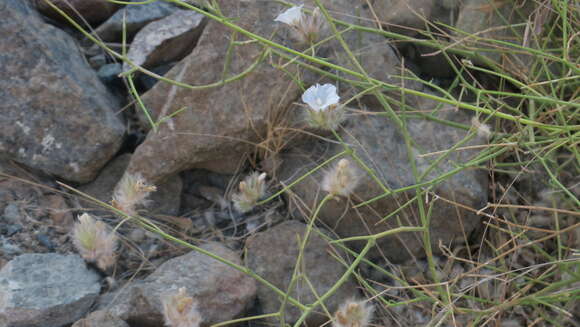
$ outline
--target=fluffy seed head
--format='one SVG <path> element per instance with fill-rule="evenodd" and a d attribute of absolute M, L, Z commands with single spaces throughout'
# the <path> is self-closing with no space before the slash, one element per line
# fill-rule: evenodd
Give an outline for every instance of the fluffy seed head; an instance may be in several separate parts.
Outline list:
<path fill-rule="evenodd" d="M 369 305 L 362 301 L 356 301 L 352 299 L 342 304 L 338 311 L 335 314 L 333 324 L 334 327 L 367 327 L 372 317 L 373 310 L 372 306 Z"/>
<path fill-rule="evenodd" d="M 477 134 L 481 137 L 488 138 L 492 135 L 490 126 L 482 123 L 479 120 L 475 115 L 471 120 L 472 126 L 477 129 Z"/>
<path fill-rule="evenodd" d="M 78 252 L 86 261 L 96 263 L 97 267 L 104 270 L 113 265 L 116 259 L 115 252 L 117 245 L 117 238 L 114 232 L 108 230 L 106 224 L 100 221 L 96 220 L 89 214 L 85 213 L 78 218 L 73 229 L 73 243 Z"/>
<path fill-rule="evenodd" d="M 177 293 L 168 294 L 162 298 L 163 312 L 166 325 L 170 327 L 198 327 L 202 320 L 201 316 L 198 310 L 198 305 L 196 300 L 186 295 L 186 289 L 182 287 L 178 291 Z"/>
<path fill-rule="evenodd" d="M 146 199 L 150 193 L 156 191 L 156 187 L 148 184 L 140 174 L 125 174 L 119 183 L 113 195 L 112 203 L 114 207 L 129 215 L 135 215 L 137 206 L 140 205 L 146 205 L 148 201 Z"/>
<path fill-rule="evenodd" d="M 265 195 L 266 189 L 265 178 L 266 180 L 266 173 L 259 174 L 258 172 L 254 172 L 246 177 L 239 185 L 239 192 L 235 193 L 232 197 L 233 202 L 235 207 L 239 212 L 244 213 L 249 211 L 253 209 L 259 200 Z"/>
<path fill-rule="evenodd" d="M 295 36 L 299 43 L 305 45 L 309 45 L 315 43 L 320 40 L 323 33 L 325 25 L 324 26 L 325 21 L 323 17 L 320 12 L 320 8 L 316 7 L 311 15 L 307 16 L 303 16 L 296 26 L 294 31 L 296 31 Z"/>
<path fill-rule="evenodd" d="M 348 197 L 358 185 L 360 181 L 360 175 L 356 169 L 348 159 L 341 159 L 334 168 L 325 174 L 322 183 L 322 189 L 334 196 L 339 196 Z"/>
<path fill-rule="evenodd" d="M 321 111 L 317 111 L 310 108 L 307 109 L 306 119 L 308 123 L 311 127 L 326 130 L 336 130 L 345 119 L 345 111 L 343 106 L 338 106 L 334 105 L 325 110 Z"/>

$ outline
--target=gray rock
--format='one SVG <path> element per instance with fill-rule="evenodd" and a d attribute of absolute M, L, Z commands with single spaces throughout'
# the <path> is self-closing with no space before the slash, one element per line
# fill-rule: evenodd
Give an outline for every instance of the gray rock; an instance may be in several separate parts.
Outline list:
<path fill-rule="evenodd" d="M 56 187 L 56 183 L 54 183 L 54 179 L 41 171 L 32 169 L 11 159 L 5 154 L 0 151 L 0 174 L 3 174 L 5 178 L 15 177 L 27 180 L 32 180 L 36 183 L 43 184 L 48 185 L 46 186 Z"/>
<path fill-rule="evenodd" d="M 11 224 L 6 226 L 6 234 L 8 237 L 12 236 L 17 233 L 21 231 L 22 231 L 23 228 L 22 225 L 18 224 Z"/>
<path fill-rule="evenodd" d="M 162 19 L 150 23 L 138 32 L 131 44 L 130 48 L 127 54 L 128 59 L 137 65 L 146 68 L 162 65 L 170 62 L 180 60 L 191 53 L 197 42 L 205 24 L 205 16 L 194 11 L 186 10 L 179 10 L 174 13 Z M 127 64 L 123 64 L 123 71 L 129 70 L 131 66 Z"/>
<path fill-rule="evenodd" d="M 54 5 L 78 22 L 82 22 L 86 21 L 90 24 L 98 23 L 110 17 L 120 6 L 106 0 L 50 0 Z M 32 0 L 36 5 L 40 12 L 49 17 L 64 23 L 69 23 L 66 19 L 43 0 Z"/>
<path fill-rule="evenodd" d="M 296 221 L 287 221 L 266 231 L 256 234 L 246 241 L 247 254 L 246 261 L 250 269 L 267 280 L 280 289 L 285 291 L 289 288 L 298 256 L 300 243 L 306 232 L 306 225 Z M 345 266 L 332 256 L 330 246 L 327 241 L 313 231 L 306 246 L 300 272 L 304 275 L 304 279 L 299 279 L 290 292 L 291 296 L 299 300 L 304 304 L 309 304 L 314 302 L 334 285 L 346 270 Z M 333 314 L 341 303 L 345 300 L 356 296 L 357 292 L 355 283 L 350 278 L 334 294 L 324 302 L 325 307 Z M 257 293 L 264 312 L 275 312 L 279 310 L 283 300 L 278 295 L 265 285 L 259 284 Z M 309 326 L 321 326 L 329 319 L 319 307 L 315 313 L 309 315 L 305 322 Z M 285 312 L 285 323 L 292 325 L 299 319 L 302 313 L 298 308 L 288 302 Z M 305 279 L 309 281 L 316 292 L 315 294 Z M 279 320 L 271 321 L 275 325 Z"/>
<path fill-rule="evenodd" d="M 141 90 L 146 91 L 151 89 L 159 80 L 156 78 L 149 75 L 143 74 L 137 74 L 137 78 L 136 80 Z M 149 70 L 154 73 L 158 75 L 163 76 L 175 65 L 175 61 L 170 63 L 159 66 L 150 68 Z M 146 119 L 145 115 L 144 115 L 142 110 L 137 110 L 139 120 L 141 124 L 148 125 L 150 124 Z"/>
<path fill-rule="evenodd" d="M 419 33 L 422 31 L 433 30 L 433 28 L 427 28 L 427 24 L 438 23 L 443 23 L 447 25 L 453 25 L 456 19 L 457 5 L 456 0 L 441 0 L 437 1 L 431 0 L 375 0 L 372 5 L 375 13 L 386 29 L 393 32 L 409 36 L 421 38 L 427 38 Z M 416 64 L 421 71 L 429 76 L 440 78 L 449 78 L 455 76 L 455 72 L 444 54 L 434 54 L 438 49 L 410 42 L 395 42 L 395 44 L 407 60 L 407 64 Z M 441 37 L 438 35 L 433 35 L 434 42 Z M 446 30 L 440 25 L 441 30 Z"/>
<path fill-rule="evenodd" d="M 51 251 L 54 251 L 55 246 L 52 242 L 49 236 L 43 233 L 39 233 L 35 235 L 38 242 Z"/>
<path fill-rule="evenodd" d="M 3 254 L 3 255 L 12 256 L 20 255 L 23 252 L 21 248 L 13 242 L 10 238 L 6 238 L 2 236 L 0 236 L 0 249 Z"/>
<path fill-rule="evenodd" d="M 0 34 L 5 35 L 0 41 L 0 89 L 2 119 L 0 123 L 0 152 L 21 163 L 71 181 L 80 182 L 89 182 L 119 148 L 123 139 L 124 127 L 114 111 L 118 106 L 113 97 L 101 83 L 95 73 L 88 65 L 71 37 L 65 33 L 43 22 L 40 16 L 29 7 L 26 1 L 5 0 L 3 14 L 11 19 L 0 19 Z"/>
<path fill-rule="evenodd" d="M 254 298 L 256 290 L 256 283 L 253 279 L 238 271 L 203 254 L 193 251 L 188 254 L 171 259 L 164 263 L 153 273 L 143 281 L 133 283 L 104 299 L 100 306 L 100 310 L 105 310 L 133 325 L 146 326 L 161 326 L 163 323 L 161 297 L 185 286 L 187 294 L 199 301 L 199 310 L 205 326 L 229 320 L 241 314 Z M 242 264 L 238 254 L 218 243 L 208 243 L 201 247 L 214 254 L 237 264 Z"/>
<path fill-rule="evenodd" d="M 51 192 L 47 186 L 37 181 L 35 176 L 29 174 L 30 183 L 11 178 L 0 179 L 0 214 L 0 240 L 0 259 L 8 261 L 22 253 L 61 252 L 69 252 L 71 245 L 65 239 L 72 222 L 71 210 L 62 196 Z"/>
<path fill-rule="evenodd" d="M 428 27 L 428 24 L 437 23 L 442 23 L 448 25 L 452 25 L 455 23 L 459 5 L 461 0 L 373 0 L 371 4 L 374 12 L 384 27 L 388 30 L 405 35 L 412 36 L 421 36 L 420 31 L 432 31 L 434 27 Z M 441 25 L 440 28 L 445 28 Z"/>
<path fill-rule="evenodd" d="M 105 55 L 103 54 L 99 54 L 92 56 L 88 59 L 90 66 L 94 69 L 98 71 L 100 67 L 101 67 L 107 64 L 107 59 Z"/>
<path fill-rule="evenodd" d="M 488 0 L 463 0 L 456 25 L 456 27 L 463 32 L 456 34 L 456 40 L 462 42 L 467 46 L 474 46 L 478 48 L 478 55 L 484 56 L 493 61 L 499 66 L 514 74 L 522 76 L 522 79 L 526 79 L 535 57 L 534 53 L 522 51 L 512 51 L 506 46 L 507 51 L 498 51 L 498 46 L 492 45 L 488 47 L 484 44 L 491 44 L 484 41 L 475 41 L 465 38 L 465 33 L 472 34 L 477 33 L 478 38 L 487 38 L 522 45 L 525 32 L 525 24 L 536 7 L 533 2 L 524 2 L 521 6 L 505 5 L 498 5 L 497 8 L 492 8 Z M 532 31 L 529 37 L 533 41 L 537 32 Z M 540 21 L 536 27 L 541 29 L 545 22 Z M 548 17 L 551 10 L 543 11 Z M 529 46 L 536 47 L 535 40 Z M 502 28 L 505 26 L 510 26 L 509 28 Z"/>
<path fill-rule="evenodd" d="M 83 316 L 88 310 L 100 292 L 99 274 L 87 268 L 83 260 L 77 255 L 62 255 L 49 253 L 51 254 L 26 254 L 19 256 L 6 264 L 0 272 L 0 326 L 15 327 L 35 326 L 52 327 L 60 327 L 74 322 Z"/>
<path fill-rule="evenodd" d="M 372 169 L 383 185 L 392 190 L 416 184 L 409 161 L 409 154 L 399 127 L 384 115 L 360 114 L 350 116 L 340 134 L 344 141 L 349 144 L 365 164 Z M 359 169 L 360 181 L 349 201 L 328 201 L 321 211 L 319 219 L 334 230 L 341 238 L 379 233 L 403 225 L 421 226 L 417 209 L 414 203 L 385 222 L 383 218 L 400 207 L 415 195 L 412 191 L 397 193 L 357 209 L 352 208 L 353 204 L 371 199 L 386 192 L 364 170 Z M 407 119 L 407 128 L 413 143 L 411 155 L 417 158 L 417 169 L 421 174 L 439 155 L 420 158 L 416 155 L 439 151 L 445 151 L 465 138 L 467 131 L 424 119 Z M 431 200 L 429 205 L 433 205 L 430 227 L 432 247 L 435 252 L 439 251 L 438 243 L 451 244 L 455 241 L 461 242 L 481 221 L 474 213 L 440 200 Z M 487 203 L 487 176 L 484 170 L 465 169 L 435 186 L 431 191 L 444 198 L 475 209 L 481 208 Z M 282 164 L 277 173 L 285 186 L 337 153 L 343 151 L 343 145 L 313 140 L 282 155 Z M 425 254 L 420 233 L 402 233 L 379 239 L 377 249 L 371 253 L 371 257 L 380 255 L 379 248 L 388 259 L 398 262 L 404 261 L 412 255 L 420 257 Z M 336 162 L 328 167 L 320 169 L 292 188 L 293 195 L 290 202 L 296 205 L 293 209 L 295 215 L 302 217 L 301 212 L 309 214 L 325 194 L 320 187 L 323 176 Z M 440 161 L 423 180 L 428 181 L 449 171 L 475 157 L 478 150 L 454 151 L 446 160 Z M 450 106 L 444 106 L 434 115 L 440 119 L 469 125 L 470 118 L 467 113 L 455 110 Z M 426 110 L 435 108 L 435 102 L 423 101 L 412 106 Z M 483 138 L 476 137 L 463 144 L 467 146 L 486 143 Z M 357 251 L 364 243 L 349 242 Z"/>
<path fill-rule="evenodd" d="M 13 203 L 8 203 L 4 209 L 3 220 L 4 220 L 9 223 L 15 223 L 19 221 L 20 221 L 20 216 L 21 214 L 20 209 L 17 204 Z"/>
<path fill-rule="evenodd" d="M 124 321 L 115 316 L 108 312 L 99 310 L 91 313 L 86 317 L 74 323 L 71 327 L 129 327 L 129 325 Z"/>
<path fill-rule="evenodd" d="M 88 184 L 79 187 L 79 190 L 90 195 L 95 198 L 106 203 L 110 203 L 112 198 L 114 188 L 118 181 L 122 178 L 123 174 L 130 161 L 131 154 L 124 154 L 115 158 L 105 167 L 94 181 Z M 157 186 L 157 191 L 152 193 L 148 199 L 152 201 L 144 208 L 148 214 L 154 214 L 177 215 L 181 204 L 181 194 L 183 184 L 180 175 L 175 175 Z M 89 201 L 82 201 L 82 205 L 98 210 L 94 214 L 105 214 L 101 207 L 94 203 Z"/>
<path fill-rule="evenodd" d="M 378 18 L 385 27 L 395 32 L 413 36 L 417 34 L 413 29 L 421 30 L 425 29 L 426 23 L 430 18 L 432 13 L 435 9 L 437 1 L 431 0 L 373 0 L 372 5 L 373 9 Z"/>
<path fill-rule="evenodd" d="M 210 161 L 232 162 L 254 148 L 250 144 L 257 144 L 266 139 L 269 130 L 294 120 L 295 110 L 288 110 L 289 105 L 299 99 L 302 91 L 288 75 L 298 73 L 299 67 L 275 56 L 257 65 L 252 72 L 241 79 L 216 87 L 193 90 L 174 86 L 167 83 L 158 83 L 142 97 L 155 120 L 167 116 L 177 110 L 186 109 L 171 119 L 166 119 L 159 127 L 158 132 L 149 134 L 145 141 L 137 148 L 129 166 L 128 172 L 139 172 L 149 179 L 155 181 L 187 169 L 198 168 Z M 225 55 L 230 47 L 230 39 L 215 35 L 229 35 L 233 32 L 221 23 L 210 21 L 192 53 L 169 71 L 166 77 L 191 85 L 205 85 L 221 81 L 224 76 L 224 65 L 228 62 L 227 77 L 242 73 L 256 61 L 264 51 L 263 46 L 256 42 L 241 43 L 232 48 L 227 59 Z M 295 47 L 281 23 L 274 22 L 274 18 L 286 7 L 274 1 L 240 1 L 219 0 L 219 4 L 224 16 L 235 18 L 237 25 L 258 35 L 272 36 L 273 41 Z M 380 76 L 388 77 L 400 62 L 383 38 L 365 37 L 363 42 L 358 42 L 358 31 L 344 34 L 354 51 L 359 51 L 365 55 L 365 68 Z M 351 1 L 342 0 L 329 3 L 331 12 L 345 13 L 338 18 L 354 21 L 353 15 L 359 12 L 357 6 L 353 6 Z M 346 56 L 337 41 L 320 49 L 320 55 L 342 63 L 347 63 Z M 271 60 L 285 67 L 285 72 L 271 64 Z M 300 75 L 308 75 L 311 81 L 317 80 L 309 73 L 301 70 Z M 314 1 L 306 1 L 305 5 L 312 7 Z M 248 39 L 238 34 L 239 40 Z M 366 54 L 371 48 L 373 54 Z"/>
<path fill-rule="evenodd" d="M 125 19 L 125 31 L 127 39 L 131 40 L 139 30 L 149 23 L 163 18 L 179 10 L 175 5 L 164 2 L 155 2 L 151 3 L 145 4 L 128 5 L 119 10 L 106 21 L 99 26 L 93 33 L 105 42 L 119 42 L 122 40 L 123 26 L 123 19 Z"/>
<path fill-rule="evenodd" d="M 111 85 L 116 82 L 122 81 L 118 75 L 122 72 L 122 65 L 119 63 L 109 63 L 111 64 L 106 64 L 100 67 L 97 74 L 98 76 L 105 85 Z"/>
<path fill-rule="evenodd" d="M 240 154 L 251 149 L 246 142 L 236 142 L 237 139 L 256 142 L 266 130 L 268 122 L 268 113 L 274 115 L 271 104 L 275 103 L 279 110 L 286 107 L 298 96 L 299 88 L 288 79 L 287 74 L 268 64 L 262 64 L 244 79 L 218 87 L 200 90 L 193 90 L 176 87 L 166 83 L 158 83 L 144 95 L 143 99 L 155 118 L 165 116 L 180 108 L 188 108 L 183 113 L 161 125 L 157 133 L 150 133 L 145 142 L 138 147 L 128 169 L 133 172 L 139 172 L 152 181 L 159 180 L 183 170 L 195 168 L 195 164 Z M 203 85 L 221 80 L 230 40 L 215 35 L 229 35 L 231 30 L 219 22 L 209 21 L 196 47 L 191 54 L 170 70 L 165 76 L 193 85 Z M 224 15 L 231 17 L 240 17 L 235 21 L 237 25 L 263 35 L 271 35 L 276 25 L 273 20 L 273 13 L 283 7 L 272 2 L 236 2 L 220 0 L 219 5 Z M 263 46 L 251 43 L 234 47 L 228 71 L 228 76 L 240 73 L 246 69 L 263 53 Z M 295 67 L 289 66 L 289 71 L 295 71 Z"/>

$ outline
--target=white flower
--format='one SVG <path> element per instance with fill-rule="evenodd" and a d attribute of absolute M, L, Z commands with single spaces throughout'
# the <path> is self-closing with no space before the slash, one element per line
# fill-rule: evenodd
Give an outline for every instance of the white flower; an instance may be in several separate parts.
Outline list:
<path fill-rule="evenodd" d="M 275 18 L 275 21 L 284 23 L 288 25 L 295 26 L 302 20 L 302 9 L 303 5 L 298 5 L 300 6 L 296 6 L 292 7 L 281 13 Z"/>
<path fill-rule="evenodd" d="M 331 106 L 338 104 L 340 98 L 337 93 L 336 87 L 331 84 L 327 84 L 321 85 L 317 84 L 312 86 L 305 91 L 302 96 L 302 101 L 309 105 L 310 108 L 316 111 L 321 111 L 326 109 Z"/>
<path fill-rule="evenodd" d="M 336 87 L 331 84 L 326 84 L 322 85 L 316 84 L 305 91 L 301 99 L 308 105 L 307 116 L 307 120 L 312 127 L 325 129 L 328 130 L 336 130 L 345 117 L 344 112 L 345 114 L 344 106 L 338 105 L 340 98 L 337 93 Z"/>

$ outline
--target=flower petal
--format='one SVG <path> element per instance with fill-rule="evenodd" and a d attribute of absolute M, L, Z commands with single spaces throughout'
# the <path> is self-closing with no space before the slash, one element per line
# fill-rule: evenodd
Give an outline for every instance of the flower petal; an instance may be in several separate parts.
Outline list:
<path fill-rule="evenodd" d="M 323 84 L 319 89 L 319 95 L 322 100 L 324 108 L 328 107 L 329 106 L 337 104 L 339 102 L 340 98 L 337 93 L 336 87 L 334 85 L 330 84 Z"/>
<path fill-rule="evenodd" d="M 312 109 L 317 111 L 324 110 L 328 107 L 336 104 L 339 102 L 340 98 L 337 93 L 335 85 L 330 84 L 326 84 L 322 85 L 316 84 L 307 89 L 302 96 L 302 100 Z"/>
<path fill-rule="evenodd" d="M 288 9 L 278 15 L 275 19 L 275 21 L 284 23 L 290 25 L 296 25 L 302 18 L 302 9 L 303 5 L 298 5 L 300 6 L 295 6 Z"/>
<path fill-rule="evenodd" d="M 320 85 L 318 84 L 312 86 L 305 91 L 302 96 L 302 101 L 310 106 L 313 110 L 317 110 L 317 111 L 322 109 L 322 105 L 321 100 L 319 96 L 319 93 Z"/>

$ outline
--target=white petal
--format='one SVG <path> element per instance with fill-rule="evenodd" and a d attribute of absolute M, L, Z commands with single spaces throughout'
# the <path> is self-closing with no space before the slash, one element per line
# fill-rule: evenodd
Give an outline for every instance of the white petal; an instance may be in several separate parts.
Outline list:
<path fill-rule="evenodd" d="M 319 110 L 324 110 L 328 107 L 336 104 L 339 102 L 340 98 L 337 93 L 336 87 L 331 84 L 326 84 L 322 85 L 316 84 L 307 89 L 302 96 L 302 100 L 307 104 L 314 110 L 321 111 Z"/>
<path fill-rule="evenodd" d="M 321 110 L 323 109 L 321 101 L 322 100 L 319 96 L 319 92 L 320 86 L 319 84 L 316 84 L 307 89 L 303 94 L 302 97 L 303 102 L 309 105 L 312 109 L 317 110 Z"/>
<path fill-rule="evenodd" d="M 336 87 L 334 85 L 330 84 L 323 84 L 319 89 L 319 95 L 322 100 L 324 104 L 324 108 L 328 107 L 328 106 L 337 104 L 339 102 L 340 98 L 337 93 Z"/>
<path fill-rule="evenodd" d="M 275 18 L 275 21 L 281 22 L 290 25 L 294 25 L 302 19 L 302 9 L 303 5 L 298 5 L 300 6 L 296 6 L 292 7 L 281 13 Z"/>

